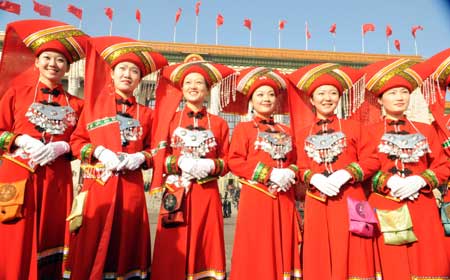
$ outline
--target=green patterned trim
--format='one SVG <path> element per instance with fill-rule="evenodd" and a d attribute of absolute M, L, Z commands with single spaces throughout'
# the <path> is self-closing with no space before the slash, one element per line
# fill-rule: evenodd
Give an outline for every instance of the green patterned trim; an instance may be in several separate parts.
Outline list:
<path fill-rule="evenodd" d="M 432 170 L 428 169 L 425 170 L 425 171 L 421 173 L 421 175 L 425 180 L 429 186 L 433 189 L 439 186 L 439 181 L 435 174 Z"/>
<path fill-rule="evenodd" d="M 271 171 L 273 169 L 269 166 L 268 166 L 261 162 L 259 162 L 256 167 L 252 176 L 252 180 L 264 184 L 269 180 Z"/>
<path fill-rule="evenodd" d="M 167 146 L 167 141 L 160 141 L 157 146 L 157 147 L 151 150 L 150 152 L 152 156 L 154 156 L 161 150 L 166 148 Z"/>
<path fill-rule="evenodd" d="M 445 150 L 445 148 L 449 148 L 450 146 L 450 139 L 448 139 L 442 143 L 442 146 Z"/>
<path fill-rule="evenodd" d="M 221 159 L 214 159 L 214 169 L 212 173 L 209 175 L 214 176 L 218 176 L 223 173 L 224 167 L 224 161 Z"/>
<path fill-rule="evenodd" d="M 380 191 L 383 186 L 387 180 L 388 174 L 385 173 L 381 171 L 378 171 L 372 178 L 372 188 L 373 192 L 378 193 L 383 193 Z"/>
<path fill-rule="evenodd" d="M 309 169 L 305 171 L 303 176 L 303 180 L 305 184 L 309 185 L 310 181 L 311 178 L 313 174 L 311 170 Z"/>
<path fill-rule="evenodd" d="M 358 163 L 352 162 L 347 167 L 346 165 L 345 170 L 349 172 L 352 176 L 356 183 L 357 182 L 362 182 L 364 178 L 364 173 L 362 169 Z"/>
<path fill-rule="evenodd" d="M 166 166 L 167 174 L 178 174 L 178 165 L 177 163 L 178 159 L 176 156 L 172 155 L 166 158 L 166 163 L 165 161 Z"/>
<path fill-rule="evenodd" d="M 144 156 L 145 157 L 145 161 L 143 165 L 143 169 L 146 169 L 144 170 L 151 168 L 152 165 L 153 157 L 151 153 L 146 151 L 141 151 L 141 152 Z"/>
<path fill-rule="evenodd" d="M 94 145 L 90 143 L 85 145 L 84 145 L 81 150 L 81 161 L 84 162 L 91 162 L 92 157 L 94 149 Z"/>
<path fill-rule="evenodd" d="M 0 135 L 0 149 L 6 152 L 8 152 L 13 142 L 13 140 L 16 136 L 16 134 L 6 131 Z"/>
<path fill-rule="evenodd" d="M 299 171 L 299 168 L 294 164 L 291 164 L 287 167 L 296 173 L 300 172 Z"/>
<path fill-rule="evenodd" d="M 118 122 L 117 117 L 115 116 L 113 117 L 104 117 L 106 118 L 96 120 L 88 124 L 87 125 L 87 130 L 89 131 L 95 129 L 99 127 L 101 127 L 105 126 L 114 122 Z"/>

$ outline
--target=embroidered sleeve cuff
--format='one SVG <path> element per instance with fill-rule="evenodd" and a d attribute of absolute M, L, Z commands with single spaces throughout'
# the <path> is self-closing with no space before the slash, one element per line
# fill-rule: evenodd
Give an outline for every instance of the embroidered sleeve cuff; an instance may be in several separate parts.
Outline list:
<path fill-rule="evenodd" d="M 80 159 L 82 163 L 87 163 L 91 164 L 93 159 L 94 149 L 95 151 L 96 146 L 90 143 L 83 146 L 80 152 Z"/>
<path fill-rule="evenodd" d="M 435 174 L 432 170 L 428 169 L 427 169 L 419 175 L 426 181 L 427 185 L 420 190 L 423 192 L 431 192 L 433 189 L 438 187 L 439 185 L 439 181 Z"/>
<path fill-rule="evenodd" d="M 372 178 L 372 191 L 376 193 L 383 194 L 387 194 L 391 191 L 390 190 L 386 185 L 387 181 L 389 178 L 390 177 L 388 173 L 385 173 L 381 171 L 378 171 Z"/>
<path fill-rule="evenodd" d="M 310 185 L 310 181 L 312 176 L 313 176 L 313 172 L 309 169 L 305 171 L 302 178 L 304 183 L 308 186 Z"/>
<path fill-rule="evenodd" d="M 15 139 L 18 135 L 11 132 L 5 131 L 0 136 L 0 149 L 4 152 L 11 152 L 11 149 L 13 145 Z"/>
<path fill-rule="evenodd" d="M 261 162 L 259 162 L 256 167 L 254 171 L 252 176 L 252 180 L 258 182 L 262 184 L 266 184 L 269 180 L 272 169 L 273 168 Z"/>
<path fill-rule="evenodd" d="M 146 151 L 142 151 L 140 152 L 144 155 L 145 159 L 144 164 L 143 162 L 142 168 L 145 170 L 150 169 L 153 165 L 153 159 L 152 154 Z"/>
<path fill-rule="evenodd" d="M 221 174 L 224 172 L 224 161 L 221 159 L 213 159 L 214 163 L 214 168 L 210 174 L 212 176 L 221 176 L 225 174 Z"/>
<path fill-rule="evenodd" d="M 295 177 L 297 181 L 298 180 L 300 172 L 299 173 L 299 169 L 296 165 L 292 164 L 287 167 L 295 173 Z"/>
<path fill-rule="evenodd" d="M 358 163 L 353 162 L 344 168 L 344 169 L 350 173 L 352 177 L 353 182 L 362 182 L 364 178 L 364 173 L 362 169 Z"/>
<path fill-rule="evenodd" d="M 165 164 L 166 174 L 180 174 L 180 171 L 178 165 L 178 157 L 173 155 L 169 155 L 171 156 L 166 157 Z"/>

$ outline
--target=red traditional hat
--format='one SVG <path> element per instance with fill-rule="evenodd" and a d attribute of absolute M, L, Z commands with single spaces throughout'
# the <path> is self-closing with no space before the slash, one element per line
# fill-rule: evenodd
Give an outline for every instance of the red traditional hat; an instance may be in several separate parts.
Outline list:
<path fill-rule="evenodd" d="M 169 136 L 169 124 L 175 113 L 182 99 L 183 95 L 181 90 L 184 79 L 189 73 L 199 73 L 204 77 L 209 87 L 219 86 L 220 100 L 230 99 L 233 94 L 233 84 L 235 84 L 235 71 L 225 65 L 204 61 L 200 55 L 192 54 L 186 57 L 183 63 L 171 65 L 163 69 L 160 81 L 156 94 L 156 98 L 154 120 L 158 125 L 153 127 L 152 136 L 155 153 L 154 158 L 154 167 L 152 183 L 152 188 L 158 188 L 162 185 L 163 166 L 165 158 L 165 149 L 166 141 Z"/>
<path fill-rule="evenodd" d="M 450 48 L 449 48 L 433 56 L 424 62 L 427 66 L 431 68 L 432 72 L 431 76 L 430 76 L 433 80 L 438 82 L 440 87 L 448 87 L 450 84 Z"/>
<path fill-rule="evenodd" d="M 332 63 L 324 63 L 320 64 L 314 64 L 303 67 L 291 73 L 287 77 L 300 92 L 299 94 L 304 94 L 309 97 L 310 97 L 319 86 L 326 85 L 334 85 L 342 96 L 341 101 L 341 106 L 339 106 L 343 111 L 343 117 L 347 118 L 358 109 L 364 100 L 364 73 L 356 69 Z"/>
<path fill-rule="evenodd" d="M 236 89 L 237 93 L 232 103 L 224 100 L 223 104 L 230 103 L 223 108 L 223 112 L 234 113 L 244 115 L 248 113 L 248 103 L 254 91 L 258 88 L 265 85 L 272 87 L 276 94 L 277 95 L 278 105 L 274 113 L 277 114 L 285 114 L 288 112 L 287 95 L 287 82 L 283 74 L 276 70 L 270 69 L 263 67 L 252 67 L 239 71 L 239 76 L 238 76 Z"/>
<path fill-rule="evenodd" d="M 377 62 L 369 65 L 361 69 L 360 70 L 366 74 L 366 88 L 369 92 L 378 97 L 388 90 L 395 87 L 406 87 L 411 92 L 422 84 L 423 76 L 422 78 L 423 73 L 418 72 L 411 67 L 418 63 L 408 59 L 400 58 L 402 59 L 391 59 Z"/>
<path fill-rule="evenodd" d="M 36 81 L 39 75 L 38 71 L 33 71 L 35 59 L 38 55 L 44 51 L 55 51 L 64 55 L 67 59 L 69 63 L 79 60 L 85 56 L 85 47 L 88 36 L 84 32 L 73 26 L 62 22 L 51 20 L 23 20 L 10 23 L 7 25 L 2 56 L 2 60 L 0 64 L 0 73 L 3 81 L 0 86 L 0 98 L 8 87 L 9 88 L 16 78 L 19 83 L 26 81 Z"/>
<path fill-rule="evenodd" d="M 124 37 L 109 36 L 90 38 L 87 43 L 86 55 L 85 98 L 84 110 L 88 127 L 92 124 L 98 124 L 100 121 L 102 125 L 96 125 L 95 129 L 88 129 L 92 141 L 100 143 L 108 143 L 109 146 L 120 150 L 121 145 L 120 142 L 118 121 L 114 121 L 116 114 L 116 106 L 114 96 L 109 96 L 115 94 L 111 82 L 111 69 L 120 62 L 127 61 L 135 64 L 141 69 L 141 79 L 149 73 L 157 71 L 167 65 L 167 61 L 161 54 L 154 52 L 148 44 Z M 99 112 L 97 109 L 96 104 L 100 104 L 106 109 Z"/>

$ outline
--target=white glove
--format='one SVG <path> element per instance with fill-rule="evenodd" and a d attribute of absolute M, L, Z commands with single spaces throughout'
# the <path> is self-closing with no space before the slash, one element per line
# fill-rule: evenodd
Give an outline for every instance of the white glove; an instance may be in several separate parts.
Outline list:
<path fill-rule="evenodd" d="M 106 148 L 102 146 L 98 146 L 94 151 L 94 155 L 98 160 L 104 164 L 106 169 L 112 171 L 117 171 L 117 168 L 121 162 L 118 157 L 117 154 Z"/>
<path fill-rule="evenodd" d="M 70 151 L 70 147 L 68 143 L 64 141 L 58 141 L 56 142 L 51 142 L 43 146 L 30 155 L 31 159 L 37 164 L 39 164 L 43 166 L 53 161 L 61 155 L 66 153 Z"/>
<path fill-rule="evenodd" d="M 15 140 L 15 145 L 23 149 L 26 153 L 31 154 L 35 152 L 40 148 L 44 146 L 44 145 L 41 141 L 26 134 L 22 134 L 24 135 L 17 136 Z"/>
<path fill-rule="evenodd" d="M 419 191 L 419 190 L 427 185 L 426 181 L 421 177 L 417 175 L 413 175 L 405 178 L 405 184 L 396 191 L 395 194 L 398 197 L 402 200 L 407 198 L 412 199 L 409 197 L 413 196 L 414 197 Z"/>
<path fill-rule="evenodd" d="M 213 160 L 211 159 L 204 159 L 202 158 L 197 160 L 197 164 L 195 167 L 196 173 L 202 177 L 200 178 L 204 178 L 208 176 L 215 168 L 215 164 Z"/>
<path fill-rule="evenodd" d="M 196 163 L 196 159 L 188 157 L 182 156 L 180 156 L 178 160 L 178 165 L 179 167 L 182 171 L 183 172 L 190 174 L 192 170 L 195 167 Z"/>
<path fill-rule="evenodd" d="M 328 175 L 328 180 L 331 184 L 335 185 L 339 189 L 352 178 L 351 174 L 347 171 L 343 169 L 341 169 L 334 172 L 329 176 Z"/>
<path fill-rule="evenodd" d="M 396 194 L 397 190 L 403 187 L 405 184 L 406 183 L 405 178 L 398 176 L 400 175 L 395 174 L 389 178 L 386 184 L 389 189 L 391 190 L 390 192 L 391 196 L 395 197 L 399 197 Z"/>
<path fill-rule="evenodd" d="M 328 196 L 336 196 L 339 192 L 339 188 L 330 182 L 329 181 L 327 177 L 322 174 L 318 173 L 316 173 L 311 177 L 310 184 L 315 186 L 319 191 Z"/>
<path fill-rule="evenodd" d="M 273 168 L 269 180 L 277 185 L 277 190 L 278 192 L 282 191 L 286 191 L 290 188 L 291 184 L 295 184 L 295 174 L 291 169 L 287 168 Z"/>
<path fill-rule="evenodd" d="M 139 168 L 145 161 L 145 157 L 143 153 L 139 152 L 131 154 L 125 153 L 120 153 L 120 155 L 124 157 L 124 158 L 117 167 L 117 171 L 124 170 L 124 169 L 131 170 L 135 170 Z"/>
<path fill-rule="evenodd" d="M 182 172 L 191 175 L 197 179 L 202 179 L 208 176 L 209 173 L 211 169 L 209 165 L 210 164 L 206 162 L 200 163 L 200 159 L 196 159 L 188 157 L 182 156 L 181 156 L 178 161 L 178 165 Z M 212 164 L 214 164 L 213 161 Z"/>

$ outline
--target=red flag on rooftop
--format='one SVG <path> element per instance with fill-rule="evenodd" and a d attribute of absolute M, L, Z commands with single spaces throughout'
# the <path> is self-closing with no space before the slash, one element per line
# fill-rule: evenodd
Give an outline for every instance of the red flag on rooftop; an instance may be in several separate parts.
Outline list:
<path fill-rule="evenodd" d="M 0 9 L 5 11 L 19 15 L 20 15 L 21 7 L 21 5 L 13 2 L 7 1 L 4 1 L 0 2 Z"/>
<path fill-rule="evenodd" d="M 201 1 L 197 1 L 195 5 L 195 10 L 196 16 L 198 16 L 200 11 L 200 9 Z"/>
<path fill-rule="evenodd" d="M 113 18 L 113 9 L 109 7 L 108 7 L 104 9 L 105 13 L 105 14 L 109 19 L 111 22 Z"/>
<path fill-rule="evenodd" d="M 137 9 L 136 12 L 135 17 L 136 15 L 136 19 L 139 24 L 141 23 L 141 13 L 139 9 Z"/>
<path fill-rule="evenodd" d="M 175 16 L 175 23 L 179 23 L 178 22 L 181 16 L 182 10 L 183 9 L 179 8 L 178 9 Z"/>
<path fill-rule="evenodd" d="M 363 24 L 362 28 L 363 32 L 363 36 L 364 35 L 368 32 L 370 31 L 371 32 L 375 31 L 375 25 L 371 23 L 365 23 L 367 24 Z"/>
<path fill-rule="evenodd" d="M 423 26 L 419 25 L 415 26 L 413 26 L 411 31 L 412 33 L 412 35 L 415 39 L 416 37 L 416 32 L 419 30 L 423 31 L 421 30 L 423 30 Z"/>
<path fill-rule="evenodd" d="M 252 29 L 252 20 L 247 18 L 245 18 L 244 21 L 243 25 L 250 30 Z"/>
<path fill-rule="evenodd" d="M 336 23 L 333 23 L 330 28 L 329 31 L 331 33 L 336 34 Z"/>
<path fill-rule="evenodd" d="M 288 22 L 285 20 L 280 20 L 279 23 L 279 27 L 278 25 L 279 30 L 283 30 L 285 26 L 285 24 Z"/>
<path fill-rule="evenodd" d="M 386 28 L 386 32 L 385 30 L 386 36 L 387 37 L 388 37 L 392 35 L 392 29 L 390 25 L 387 25 Z"/>
<path fill-rule="evenodd" d="M 397 39 L 394 40 L 394 45 L 397 50 L 400 51 L 400 41 Z"/>
<path fill-rule="evenodd" d="M 219 13 L 216 18 L 216 27 L 218 27 L 222 25 L 223 25 L 224 21 L 224 17 Z"/>
<path fill-rule="evenodd" d="M 67 11 L 72 14 L 76 17 L 81 20 L 82 18 L 82 9 L 70 4 L 69 4 L 67 8 Z"/>
<path fill-rule="evenodd" d="M 33 0 L 33 10 L 37 13 L 42 16 L 50 17 L 51 15 L 51 6 L 49 6 L 36 2 L 38 1 Z"/>

